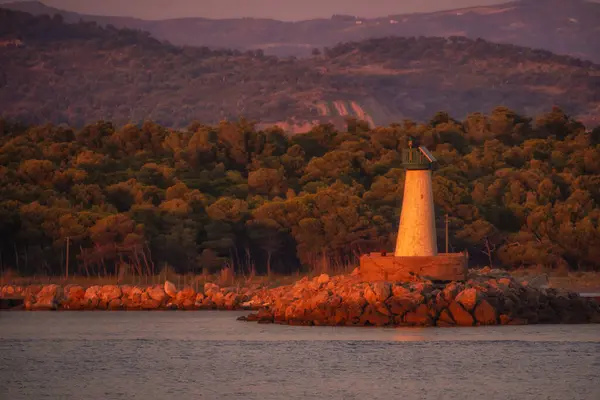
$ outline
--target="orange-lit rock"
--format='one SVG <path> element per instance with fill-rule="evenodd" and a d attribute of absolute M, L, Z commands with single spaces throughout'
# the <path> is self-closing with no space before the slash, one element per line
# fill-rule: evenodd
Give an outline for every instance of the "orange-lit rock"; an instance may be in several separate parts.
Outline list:
<path fill-rule="evenodd" d="M 317 282 L 320 284 L 325 284 L 329 282 L 330 278 L 328 274 L 323 274 L 319 276 Z"/>
<path fill-rule="evenodd" d="M 100 299 L 106 303 L 110 303 L 111 300 L 116 299 L 120 299 L 122 295 L 122 292 L 119 286 L 113 285 L 108 285 L 104 286 L 100 289 L 98 294 Z"/>
<path fill-rule="evenodd" d="M 410 325 L 423 326 L 433 326 L 433 320 L 430 315 L 428 307 L 424 304 L 420 304 L 414 311 L 407 312 L 404 317 L 404 322 Z"/>
<path fill-rule="evenodd" d="M 167 299 L 168 294 L 165 292 L 164 288 L 159 285 L 157 285 L 146 289 L 146 291 L 151 299 L 162 303 L 163 302 Z"/>
<path fill-rule="evenodd" d="M 108 309 L 113 310 L 117 310 L 122 308 L 122 304 L 121 299 L 117 298 L 115 298 L 111 300 L 110 301 L 108 304 Z"/>
<path fill-rule="evenodd" d="M 211 283 L 204 284 L 204 293 L 197 293 L 191 288 L 185 288 L 178 292 L 172 292 L 170 284 L 147 287 L 113 285 L 84 287 L 76 285 L 33 285 L 29 286 L 5 285 L 0 288 L 0 296 L 24 296 L 24 308 L 28 310 L 60 309 L 71 310 L 106 310 L 110 309 L 149 310 L 170 308 L 185 309 L 215 309 L 228 310 L 243 309 L 262 310 L 260 320 L 297 325 L 364 325 L 381 326 L 386 325 L 403 326 L 407 325 L 466 326 L 494 324 L 579 323 L 600 323 L 600 303 L 565 290 L 524 285 L 505 272 L 490 270 L 486 274 L 471 270 L 467 282 L 436 283 L 426 280 L 407 282 L 364 282 L 360 275 L 321 275 L 312 279 L 305 277 L 293 284 L 270 289 L 255 284 L 242 288 L 224 287 Z M 171 294 L 165 292 L 165 285 Z"/>
<path fill-rule="evenodd" d="M 205 283 L 204 288 L 204 294 L 209 297 L 218 292 L 220 292 L 220 288 L 217 284 L 211 283 Z"/>
<path fill-rule="evenodd" d="M 176 297 L 177 293 L 177 290 L 174 284 L 168 281 L 165 281 L 164 286 L 164 291 L 168 296 L 172 298 Z"/>
<path fill-rule="evenodd" d="M 147 292 L 144 292 L 141 297 L 140 308 L 146 310 L 148 310 L 159 309 L 162 305 L 161 301 L 157 300 L 154 299 L 149 296 Z"/>
<path fill-rule="evenodd" d="M 439 326 L 443 326 L 447 327 L 449 326 L 453 326 L 456 324 L 450 313 L 447 309 L 443 309 L 440 313 L 437 321 L 437 325 Z"/>
<path fill-rule="evenodd" d="M 389 316 L 379 313 L 374 305 L 367 305 L 359 318 L 359 325 L 385 326 L 390 324 L 391 320 Z"/>
<path fill-rule="evenodd" d="M 463 306 L 466 311 L 472 311 L 477 303 L 478 293 L 475 288 L 467 288 L 462 291 L 456 296 L 455 301 L 459 303 Z"/>
<path fill-rule="evenodd" d="M 57 285 L 52 284 L 45 286 L 39 291 L 35 297 L 35 302 L 31 306 L 31 310 L 54 310 L 58 308 L 58 303 L 61 299 L 62 289 Z"/>
<path fill-rule="evenodd" d="M 65 297 L 70 300 L 83 300 L 85 297 L 85 292 L 86 292 L 82 286 L 77 285 L 73 285 L 65 288 Z"/>
<path fill-rule="evenodd" d="M 474 315 L 477 322 L 482 325 L 493 325 L 497 324 L 497 313 L 495 309 L 484 299 L 477 304 L 474 313 Z"/>
<path fill-rule="evenodd" d="M 457 325 L 462 326 L 472 326 L 474 322 L 473 318 L 470 313 L 463 308 L 459 302 L 455 301 L 450 304 L 449 309 L 453 319 Z"/>
<path fill-rule="evenodd" d="M 500 323 L 505 324 L 560 322 L 570 323 L 593 322 L 600 319 L 600 305 L 595 305 L 567 292 L 540 289 L 522 285 L 505 272 L 495 279 L 496 270 L 490 270 L 489 274 L 470 273 L 468 282 L 433 283 L 427 280 L 407 283 L 385 282 L 362 282 L 360 276 L 330 276 L 328 282 L 319 284 L 319 277 L 312 280 L 304 278 L 292 285 L 266 290 L 257 290 L 246 304 L 258 305 L 272 313 L 276 322 L 297 325 L 374 325 L 469 326 Z"/>
<path fill-rule="evenodd" d="M 366 285 L 364 292 L 364 297 L 367 302 L 372 305 L 377 303 L 384 302 L 390 297 L 391 293 L 391 285 L 386 282 L 376 282 L 371 285 Z"/>
<path fill-rule="evenodd" d="M 175 297 L 172 301 L 174 304 L 181 308 L 184 308 L 184 303 L 187 303 L 189 308 L 190 301 L 192 305 L 195 303 L 196 297 L 196 293 L 193 288 L 191 288 L 187 287 L 178 292 Z"/>

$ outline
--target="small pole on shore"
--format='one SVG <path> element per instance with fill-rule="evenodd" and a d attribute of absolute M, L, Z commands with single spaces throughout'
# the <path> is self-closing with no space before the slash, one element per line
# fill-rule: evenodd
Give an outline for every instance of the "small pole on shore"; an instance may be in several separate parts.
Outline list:
<path fill-rule="evenodd" d="M 68 280 L 69 274 L 69 247 L 70 239 L 68 236 L 66 239 L 66 268 L 65 275 Z"/>
<path fill-rule="evenodd" d="M 448 233 L 449 221 L 448 214 L 446 214 L 445 219 L 445 236 L 446 246 L 445 251 L 447 255 L 449 251 L 449 238 Z"/>

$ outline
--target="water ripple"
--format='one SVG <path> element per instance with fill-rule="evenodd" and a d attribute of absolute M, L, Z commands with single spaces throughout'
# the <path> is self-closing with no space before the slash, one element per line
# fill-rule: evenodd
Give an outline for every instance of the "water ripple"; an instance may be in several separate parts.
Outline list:
<path fill-rule="evenodd" d="M 220 399 L 387 399 L 394 397 L 409 399 L 600 399 L 600 326 L 538 326 L 453 329 L 389 329 L 265 326 L 235 321 L 236 313 L 66 313 L 0 313 L 0 399 L 160 399 L 183 398 Z"/>

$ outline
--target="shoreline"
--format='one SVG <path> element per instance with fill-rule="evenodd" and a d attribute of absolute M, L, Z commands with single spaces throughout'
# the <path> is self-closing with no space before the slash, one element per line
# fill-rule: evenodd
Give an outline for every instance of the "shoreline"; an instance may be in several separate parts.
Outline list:
<path fill-rule="evenodd" d="M 600 324 L 600 301 L 593 297 L 587 298 L 568 290 L 547 287 L 547 279 L 533 279 L 521 282 L 505 271 L 485 268 L 480 270 L 470 270 L 466 281 L 441 283 L 416 278 L 412 282 L 364 281 L 358 268 L 349 276 L 330 277 L 324 274 L 311 280 L 304 278 L 294 284 L 267 291 L 266 305 L 240 320 L 251 322 L 317 326 L 372 326 L 395 327 L 415 326 L 428 327 L 547 324 Z"/>
<path fill-rule="evenodd" d="M 395 327 L 412 326 L 433 327 L 495 325 L 556 324 L 575 324 L 600 323 L 600 301 L 563 289 L 550 288 L 536 279 L 521 282 L 504 271 L 487 269 L 470 271 L 468 281 L 442 283 L 419 279 L 408 282 L 365 281 L 357 268 L 352 274 L 333 276 L 323 274 L 312 279 L 305 277 L 291 284 L 272 288 L 255 284 L 247 287 L 221 287 L 214 283 L 207 283 L 197 292 L 191 287 L 178 288 L 168 280 L 162 285 L 135 286 L 129 285 L 95 285 L 85 288 L 80 285 L 5 285 L 0 288 L 0 299 L 22 297 L 23 303 L 18 309 L 30 311 L 165 311 L 174 310 L 197 311 L 202 310 L 249 311 L 249 315 L 240 317 L 240 321 L 315 326 L 376 326 Z"/>
<path fill-rule="evenodd" d="M 173 283 L 167 281 L 162 285 L 135 286 L 131 285 L 93 285 L 86 288 L 81 285 L 72 284 L 63 286 L 55 284 L 22 286 L 18 285 L 5 285 L 0 288 L 0 299 L 22 299 L 22 304 L 11 310 L 41 311 L 151 311 L 188 310 L 246 310 L 257 309 L 259 305 L 253 305 L 251 300 L 256 292 L 264 289 L 221 287 L 215 284 L 209 283 L 205 284 L 202 292 L 196 292 L 193 288 L 187 287 L 177 290 Z"/>

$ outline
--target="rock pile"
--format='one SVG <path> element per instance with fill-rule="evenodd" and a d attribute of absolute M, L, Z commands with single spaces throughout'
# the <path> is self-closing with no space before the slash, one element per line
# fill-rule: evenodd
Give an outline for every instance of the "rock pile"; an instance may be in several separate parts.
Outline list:
<path fill-rule="evenodd" d="M 58 285 L 43 285 L 19 286 L 7 285 L 0 288 L 0 297 L 23 297 L 25 310 L 143 310 L 176 309 L 188 310 L 201 309 L 211 309 L 230 310 L 251 309 L 253 304 L 258 307 L 258 303 L 250 301 L 255 293 L 261 289 L 254 287 L 241 289 L 235 288 L 222 288 L 212 283 L 205 284 L 203 292 L 197 292 L 191 288 L 185 288 L 178 290 L 173 283 L 167 281 L 164 285 L 144 287 L 121 285 L 92 286 L 85 288 L 78 285 L 68 285 L 63 287 Z"/>
<path fill-rule="evenodd" d="M 201 293 L 189 288 L 177 289 L 170 281 L 162 285 L 144 287 L 124 285 L 91 286 L 86 288 L 76 285 L 41 285 L 21 286 L 7 285 L 0 288 L 0 298 L 24 297 L 24 308 L 28 310 L 160 310 L 169 309 L 192 310 L 212 309 L 227 310 L 257 310 L 241 320 L 298 325 L 401 326 L 467 326 L 505 324 L 511 325 L 545 323 L 600 323 L 600 302 L 560 289 L 547 288 L 547 280 L 535 280 L 520 282 L 504 271 L 485 269 L 471 272 L 467 282 L 438 283 L 416 279 L 411 282 L 365 282 L 356 271 L 351 275 L 330 277 L 324 274 L 313 279 L 304 278 L 291 285 L 271 289 L 255 286 L 245 288 L 221 287 L 213 283 L 206 283 Z"/>
<path fill-rule="evenodd" d="M 427 281 L 403 282 L 362 282 L 358 275 L 329 277 L 322 275 L 311 280 L 305 278 L 292 285 L 264 291 L 254 296 L 255 304 L 266 304 L 255 313 L 239 318 L 242 320 L 295 325 L 366 326 L 440 326 L 513 325 L 547 323 L 600 323 L 600 304 L 590 299 L 581 298 L 577 293 L 519 282 L 508 274 L 487 270 L 470 273 L 469 281 L 440 284 Z"/>

